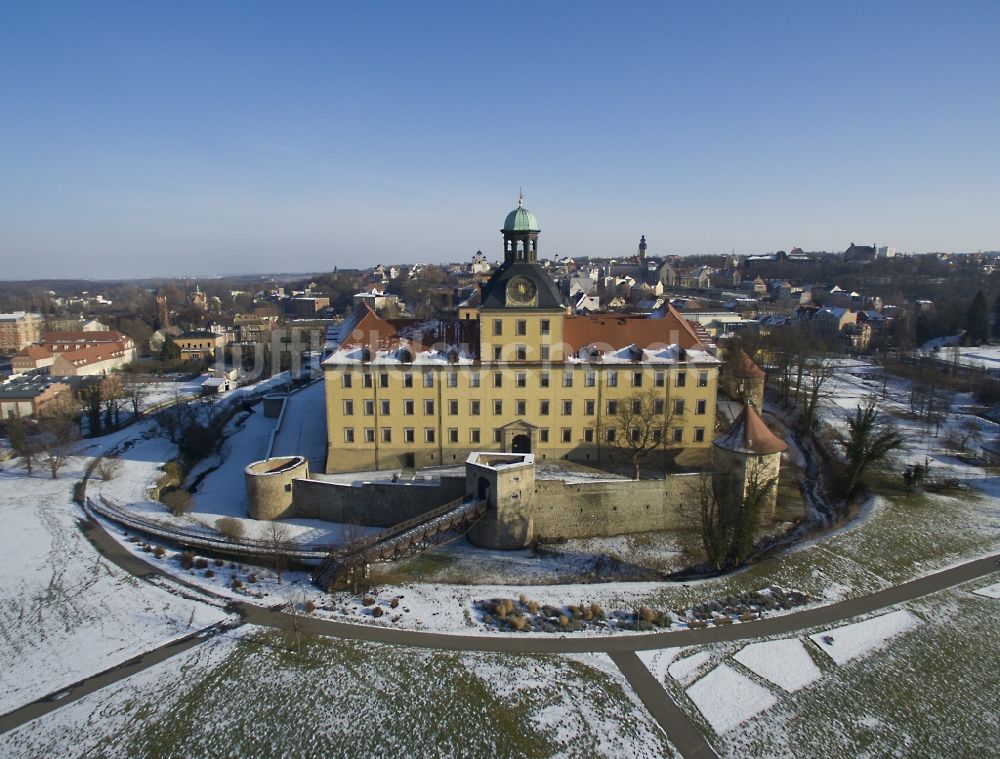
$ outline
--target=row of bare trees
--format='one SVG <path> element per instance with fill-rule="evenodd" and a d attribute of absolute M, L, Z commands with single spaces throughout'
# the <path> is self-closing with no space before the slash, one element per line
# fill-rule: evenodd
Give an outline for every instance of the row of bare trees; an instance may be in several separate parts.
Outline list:
<path fill-rule="evenodd" d="M 15 454 L 30 475 L 40 466 L 46 469 L 54 480 L 70 456 L 73 444 L 79 438 L 76 408 L 71 402 L 52 402 L 34 419 L 12 418 L 5 422 L 8 437 Z"/>

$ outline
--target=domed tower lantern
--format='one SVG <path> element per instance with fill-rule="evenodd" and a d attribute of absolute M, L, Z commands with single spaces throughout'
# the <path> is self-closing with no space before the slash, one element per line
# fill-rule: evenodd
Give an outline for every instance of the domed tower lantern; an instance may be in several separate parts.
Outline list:
<path fill-rule="evenodd" d="M 522 192 L 519 196 L 518 207 L 507 215 L 502 231 L 504 242 L 504 263 L 521 262 L 537 262 L 537 239 L 539 232 L 538 223 L 534 214 L 524 207 L 524 197 Z"/>

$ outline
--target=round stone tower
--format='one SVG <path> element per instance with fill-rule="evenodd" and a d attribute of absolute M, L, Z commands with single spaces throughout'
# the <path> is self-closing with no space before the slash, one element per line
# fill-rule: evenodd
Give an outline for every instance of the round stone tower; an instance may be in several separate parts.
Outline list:
<path fill-rule="evenodd" d="M 293 479 L 308 479 L 308 462 L 303 456 L 289 456 L 272 458 L 252 463 L 245 470 L 245 479 L 247 491 L 249 516 L 255 519 L 270 520 L 294 516 L 293 489 Z"/>
<path fill-rule="evenodd" d="M 765 487 L 773 480 L 774 484 L 767 489 L 762 514 L 773 517 L 776 503 L 777 489 L 776 485 L 780 470 L 781 453 L 787 450 L 787 444 L 772 433 L 752 405 L 747 404 L 727 433 L 714 442 L 717 485 L 733 488 L 736 503 L 743 504 L 748 495 Z"/>

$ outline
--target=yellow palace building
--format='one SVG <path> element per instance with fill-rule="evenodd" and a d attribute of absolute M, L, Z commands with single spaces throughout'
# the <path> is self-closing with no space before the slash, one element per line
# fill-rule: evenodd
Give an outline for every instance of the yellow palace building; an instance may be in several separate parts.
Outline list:
<path fill-rule="evenodd" d="M 326 472 L 337 472 L 462 464 L 471 451 L 531 452 L 538 460 L 561 458 L 595 463 L 621 457 L 619 436 L 638 433 L 622 425 L 628 408 L 655 410 L 663 425 L 654 433 L 682 464 L 707 457 L 712 443 L 719 364 L 690 323 L 669 306 L 658 318 L 606 314 L 573 316 L 554 282 L 537 262 L 538 222 L 522 201 L 507 216 L 503 228 L 504 262 L 483 286 L 478 310 L 459 319 L 384 320 L 363 303 L 341 326 L 327 347 L 324 369 L 328 444 Z"/>

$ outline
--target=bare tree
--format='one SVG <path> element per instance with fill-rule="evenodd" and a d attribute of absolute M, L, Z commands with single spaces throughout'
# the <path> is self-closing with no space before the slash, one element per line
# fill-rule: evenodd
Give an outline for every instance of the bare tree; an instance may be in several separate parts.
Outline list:
<path fill-rule="evenodd" d="M 133 418 L 137 419 L 140 417 L 142 405 L 147 395 L 147 391 L 146 386 L 133 375 L 129 375 L 124 379 L 122 391 L 126 400 L 131 407 Z"/>
<path fill-rule="evenodd" d="M 105 415 L 105 427 L 113 429 L 117 429 L 120 425 L 120 412 L 126 401 L 123 379 L 120 374 L 109 374 L 101 381 L 101 392 Z"/>
<path fill-rule="evenodd" d="M 768 477 L 766 467 L 761 460 L 751 459 L 747 464 L 744 476 L 740 477 L 729 471 L 720 472 L 713 476 L 703 478 L 699 494 L 699 512 L 702 540 L 709 561 L 717 571 L 743 564 L 751 554 L 764 508 L 777 484 L 777 477 Z"/>
<path fill-rule="evenodd" d="M 40 431 L 38 437 L 44 461 L 53 479 L 57 479 L 59 470 L 65 465 L 69 458 L 72 445 L 76 440 L 78 430 L 74 410 L 70 404 L 51 404 L 40 417 L 39 422 Z"/>
<path fill-rule="evenodd" d="M 628 398 L 617 400 L 615 412 L 609 415 L 605 423 L 605 437 L 608 443 L 626 454 L 632 464 L 634 479 L 640 479 L 640 468 L 642 461 L 655 451 L 665 449 L 668 441 L 668 433 L 674 417 L 672 408 L 667 403 L 665 397 L 651 389 L 643 393 L 637 393 Z"/>
<path fill-rule="evenodd" d="M 161 434 L 173 443 L 179 443 L 185 429 L 192 420 L 192 416 L 189 399 L 175 392 L 173 403 L 159 411 L 156 415 L 156 420 Z"/>
<path fill-rule="evenodd" d="M 12 448 L 25 467 L 30 476 L 33 472 L 33 467 L 39 452 L 39 444 L 36 431 L 31 429 L 27 421 L 19 417 L 14 417 L 7 420 L 6 424 L 8 437 Z"/>
<path fill-rule="evenodd" d="M 804 388 L 800 395 L 800 402 L 802 410 L 801 423 L 802 429 L 807 432 L 812 430 L 820 402 L 829 396 L 828 382 L 834 376 L 835 366 L 833 360 L 813 359 L 805 362 L 807 374 Z"/>
<path fill-rule="evenodd" d="M 286 525 L 276 520 L 270 520 L 265 527 L 264 535 L 262 539 L 267 549 L 272 568 L 274 569 L 277 581 L 280 585 L 282 572 L 288 569 L 291 559 L 290 553 L 293 547 L 293 543 L 289 529 Z"/>

